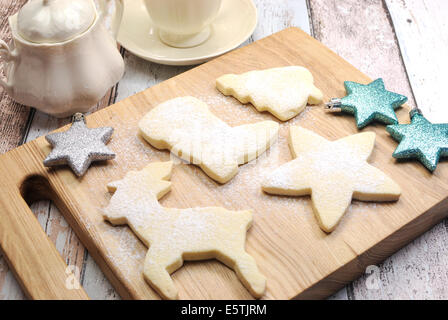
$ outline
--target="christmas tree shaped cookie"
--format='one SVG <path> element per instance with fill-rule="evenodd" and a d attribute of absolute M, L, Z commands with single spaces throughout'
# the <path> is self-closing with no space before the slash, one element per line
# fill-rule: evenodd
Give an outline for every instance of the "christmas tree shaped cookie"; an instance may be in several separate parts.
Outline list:
<path fill-rule="evenodd" d="M 230 95 L 238 99 L 241 103 L 245 104 L 250 102 L 259 112 L 266 111 L 271 113 L 280 120 L 286 121 L 294 117 L 304 110 L 307 104 L 318 104 L 322 102 L 323 96 L 321 91 L 313 85 L 313 76 L 306 68 L 297 66 L 284 67 L 252 71 L 240 75 L 230 74 L 224 75 L 216 80 L 216 87 L 225 95 Z"/>
<path fill-rule="evenodd" d="M 372 131 L 353 135 L 334 141 L 329 141 L 313 132 L 300 127 L 290 127 L 290 147 L 294 160 L 282 165 L 269 175 L 263 183 L 262 188 L 265 192 L 272 194 L 298 196 L 311 194 L 311 198 L 315 215 L 321 228 L 327 232 L 333 231 L 354 198 L 363 201 L 397 201 L 401 193 L 400 187 L 394 181 L 381 171 L 366 162 L 373 151 L 375 135 Z"/>
<path fill-rule="evenodd" d="M 256 158 L 268 149 L 277 139 L 279 125 L 273 121 L 264 121 L 235 127 L 231 127 L 211 113 L 205 103 L 193 97 L 180 97 L 165 102 L 152 109 L 139 123 L 140 133 L 150 144 L 159 149 L 169 149 L 173 153 L 185 160 L 197 165 L 211 178 L 221 183 L 226 183 L 238 173 L 238 165 L 246 163 Z"/>
<path fill-rule="evenodd" d="M 245 250 L 245 244 L 246 232 L 252 222 L 252 211 L 231 211 L 218 207 L 179 209 L 162 207 L 157 201 L 170 190 L 171 183 L 169 181 L 172 169 L 172 162 L 157 162 L 150 164 L 141 171 L 132 171 L 127 173 L 123 180 L 108 184 L 109 191 L 114 193 L 109 204 L 104 210 L 104 218 L 115 225 L 128 224 L 145 245 L 149 247 L 144 264 L 144 276 L 148 283 L 165 299 L 178 299 L 178 291 L 170 275 L 182 266 L 184 260 L 202 260 L 215 258 L 234 270 L 241 281 L 254 297 L 261 297 L 265 290 L 266 281 L 264 276 L 259 272 L 254 259 Z"/>

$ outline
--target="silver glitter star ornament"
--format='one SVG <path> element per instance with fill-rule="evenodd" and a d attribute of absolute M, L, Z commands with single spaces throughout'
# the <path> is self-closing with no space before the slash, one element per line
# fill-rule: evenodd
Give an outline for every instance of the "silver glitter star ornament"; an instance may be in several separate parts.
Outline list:
<path fill-rule="evenodd" d="M 76 113 L 72 119 L 72 125 L 67 131 L 50 134 L 45 137 L 48 142 L 52 145 L 53 149 L 43 162 L 46 167 L 67 164 L 77 176 L 83 176 L 92 162 L 97 161 L 107 160 L 115 158 L 115 154 L 105 145 L 110 139 L 114 129 L 111 127 L 89 128 L 86 126 L 84 114 Z"/>
<path fill-rule="evenodd" d="M 387 124 L 397 124 L 398 120 L 394 111 L 408 100 L 405 96 L 385 90 L 384 81 L 380 78 L 366 85 L 345 80 L 344 85 L 348 95 L 340 99 L 334 98 L 326 104 L 326 108 L 331 111 L 340 111 L 352 114 L 355 116 L 357 126 L 359 130 L 372 122 L 377 121 Z"/>

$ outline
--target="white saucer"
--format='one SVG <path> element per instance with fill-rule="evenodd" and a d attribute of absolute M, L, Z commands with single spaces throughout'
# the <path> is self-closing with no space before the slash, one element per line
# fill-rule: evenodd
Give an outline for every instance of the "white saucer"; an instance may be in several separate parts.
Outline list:
<path fill-rule="evenodd" d="M 203 43 L 195 47 L 189 48 L 177 48 L 171 47 L 163 43 L 159 38 L 157 29 L 153 24 L 146 10 L 143 0 L 125 1 L 123 18 L 118 36 L 118 42 L 126 49 L 137 56 L 149 61 L 169 65 L 192 65 L 201 63 L 223 54 L 235 48 L 248 39 L 253 32 L 257 24 L 257 10 L 252 0 L 224 0 L 218 16 L 212 25 L 212 33 L 209 39 Z"/>

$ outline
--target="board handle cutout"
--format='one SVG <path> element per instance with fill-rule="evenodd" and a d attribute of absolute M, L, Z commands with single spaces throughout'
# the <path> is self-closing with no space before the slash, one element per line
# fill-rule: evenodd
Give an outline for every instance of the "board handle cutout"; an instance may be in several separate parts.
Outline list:
<path fill-rule="evenodd" d="M 81 286 L 73 285 L 72 274 L 54 245 L 47 236 L 33 213 L 24 198 L 26 195 L 28 202 L 46 198 L 45 191 L 49 185 L 47 179 L 42 176 L 34 175 L 26 178 L 19 187 L 10 181 L 0 180 L 1 191 L 0 196 L 0 247 L 10 267 L 25 293 L 30 299 L 47 300 L 84 300 L 89 298 Z M 35 192 L 31 192 L 32 185 Z"/>

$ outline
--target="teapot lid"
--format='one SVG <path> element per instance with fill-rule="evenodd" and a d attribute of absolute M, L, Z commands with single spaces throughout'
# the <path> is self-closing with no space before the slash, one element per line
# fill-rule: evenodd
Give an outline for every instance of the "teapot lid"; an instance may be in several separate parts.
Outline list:
<path fill-rule="evenodd" d="M 96 8 L 93 0 L 29 0 L 21 9 L 18 14 L 18 31 L 21 37 L 28 41 L 36 43 L 55 43 L 67 41 L 84 32 L 93 24 L 96 18 Z"/>

